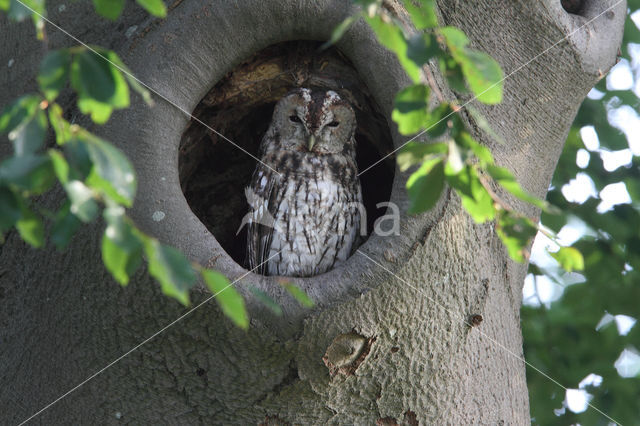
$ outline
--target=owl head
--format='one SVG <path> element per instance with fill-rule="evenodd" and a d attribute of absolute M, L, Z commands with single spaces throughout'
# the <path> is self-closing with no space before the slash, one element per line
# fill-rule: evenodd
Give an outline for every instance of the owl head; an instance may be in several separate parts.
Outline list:
<path fill-rule="evenodd" d="M 268 133 L 272 134 L 278 142 L 278 149 L 307 153 L 313 155 L 335 154 L 345 152 L 351 153 L 355 151 L 355 144 L 354 135 L 356 128 L 356 121 L 355 114 L 351 106 L 334 91 L 311 90 L 306 88 L 300 88 L 287 93 L 276 105 Z"/>

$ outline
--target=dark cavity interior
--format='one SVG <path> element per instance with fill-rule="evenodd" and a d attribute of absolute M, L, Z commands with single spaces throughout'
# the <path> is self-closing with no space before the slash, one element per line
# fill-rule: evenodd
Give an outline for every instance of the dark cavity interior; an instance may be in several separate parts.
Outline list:
<path fill-rule="evenodd" d="M 273 45 L 257 53 L 240 64 L 217 83 L 205 96 L 194 110 L 192 119 L 182 136 L 179 155 L 179 171 L 182 190 L 192 210 L 234 260 L 245 267 L 246 227 L 235 235 L 248 208 L 244 194 L 256 165 L 256 160 L 246 153 L 259 157 L 259 144 L 269 125 L 275 103 L 290 90 L 299 87 L 321 90 L 334 90 L 351 103 L 356 113 L 358 128 L 356 134 L 358 167 L 361 172 L 394 149 L 387 122 L 351 64 L 335 47 L 320 51 L 321 42 L 293 41 Z M 369 234 L 376 219 L 385 213 L 386 208 L 376 208 L 377 203 L 389 201 L 395 168 L 393 155 L 361 175 L 364 204 L 367 211 L 367 225 Z M 220 134 L 212 131 L 196 120 L 201 121 Z M 236 146 L 219 135 L 229 138 Z"/>

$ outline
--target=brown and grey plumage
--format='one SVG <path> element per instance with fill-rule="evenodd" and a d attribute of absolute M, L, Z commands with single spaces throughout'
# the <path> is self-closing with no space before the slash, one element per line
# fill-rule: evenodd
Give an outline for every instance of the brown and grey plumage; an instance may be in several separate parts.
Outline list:
<path fill-rule="evenodd" d="M 276 104 L 270 126 L 262 140 L 260 148 L 262 164 L 258 164 L 246 193 L 250 206 L 247 246 L 247 264 L 252 269 L 258 267 L 257 272 L 269 275 L 296 276 L 311 276 L 325 272 L 348 258 L 356 247 L 360 229 L 362 197 L 355 156 L 355 139 L 356 121 L 354 112 L 350 105 L 333 91 L 317 91 L 301 88 L 289 93 Z M 278 170 L 279 175 L 268 167 Z"/>

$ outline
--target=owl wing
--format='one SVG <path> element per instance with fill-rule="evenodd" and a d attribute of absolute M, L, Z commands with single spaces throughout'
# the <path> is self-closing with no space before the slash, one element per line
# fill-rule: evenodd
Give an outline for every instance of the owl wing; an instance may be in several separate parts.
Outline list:
<path fill-rule="evenodd" d="M 254 272 L 266 275 L 268 269 L 267 264 L 275 223 L 274 216 L 277 210 L 277 202 L 276 197 L 277 191 L 274 190 L 278 176 L 274 172 L 263 166 L 259 166 L 253 175 L 251 184 L 246 191 L 247 200 L 250 206 L 249 212 L 251 216 L 248 223 L 247 239 L 246 262 L 251 271 L 255 268 Z"/>

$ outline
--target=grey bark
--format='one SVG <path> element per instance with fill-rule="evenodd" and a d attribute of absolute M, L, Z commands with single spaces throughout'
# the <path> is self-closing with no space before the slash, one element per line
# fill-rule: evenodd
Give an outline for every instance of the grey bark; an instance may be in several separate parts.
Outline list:
<path fill-rule="evenodd" d="M 230 325 L 212 300 L 85 383 L 32 420 L 44 424 L 170 424 L 287 422 L 298 423 L 370 424 L 380 421 L 410 422 L 414 412 L 419 424 L 529 424 L 529 410 L 518 312 L 526 266 L 510 261 L 491 224 L 477 226 L 461 209 L 459 200 L 447 191 L 434 210 L 417 217 L 403 216 L 400 237 L 371 237 L 360 249 L 382 266 L 357 253 L 345 265 L 319 277 L 293 280 L 318 303 L 312 311 L 302 310 L 283 293 L 275 278 L 250 274 L 235 285 L 248 299 L 252 327 L 246 334 Z M 31 250 L 13 232 L 0 250 L 0 411 L 3 425 L 19 423 L 82 382 L 187 311 L 160 294 L 156 284 L 141 270 L 127 288 L 120 288 L 102 267 L 99 250 L 101 224 L 85 228 L 62 254 L 51 248 Z M 475 134 L 492 149 L 498 163 L 511 169 L 528 191 L 544 196 L 568 130 L 582 99 L 600 76 L 615 63 L 625 12 L 624 1 L 581 29 L 577 29 L 615 2 L 587 0 L 581 16 L 566 14 L 557 1 L 485 1 L 440 1 L 442 22 L 463 28 L 475 46 L 496 57 L 506 74 L 504 103 L 492 107 L 475 104 L 507 143 L 499 145 L 478 130 Z M 89 2 L 49 4 L 50 19 L 84 41 L 115 49 L 139 78 L 189 112 L 217 81 L 245 58 L 270 44 L 291 39 L 328 39 L 332 29 L 351 11 L 347 1 L 183 1 L 174 3 L 166 21 L 151 19 L 131 3 L 115 24 L 96 17 Z M 232 260 L 190 210 L 179 188 L 177 150 L 188 116 L 160 99 L 152 110 L 138 102 L 96 131 L 130 154 L 139 175 L 139 194 L 132 214 L 140 226 L 199 261 L 236 278 L 247 272 Z M 409 81 L 391 56 L 361 21 L 344 36 L 338 47 L 350 58 L 386 115 L 390 117 L 393 95 Z M 33 75 L 43 52 L 29 24 L 8 24 L 3 16 L 0 32 L 1 104 L 34 87 Z M 376 339 L 353 375 L 331 375 L 321 359 L 335 338 L 353 330 L 357 335 Z M 285 315 L 278 319 L 248 295 L 247 284 L 263 288 L 284 306 Z M 406 211 L 405 174 L 396 172 L 391 199 Z M 75 42 L 48 26 L 49 46 L 71 46 Z M 448 98 L 455 97 L 432 68 L 439 90 Z M 474 313 L 484 317 L 481 326 L 470 328 L 465 322 Z M 209 295 L 201 286 L 192 293 L 196 303 Z M 509 198 L 510 203 L 534 216 L 539 213 Z M 46 205 L 57 205 L 60 193 L 42 200 Z M 574 35 L 542 55 L 536 56 L 570 33 Z M 150 218 L 158 209 L 167 215 L 158 223 Z M 394 144 L 399 147 L 404 139 L 394 132 Z M 124 34 L 135 25 L 134 35 Z"/>

